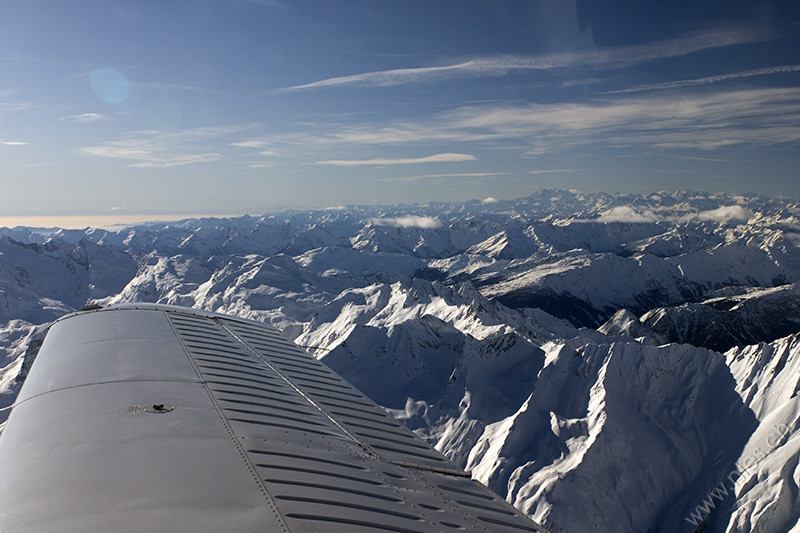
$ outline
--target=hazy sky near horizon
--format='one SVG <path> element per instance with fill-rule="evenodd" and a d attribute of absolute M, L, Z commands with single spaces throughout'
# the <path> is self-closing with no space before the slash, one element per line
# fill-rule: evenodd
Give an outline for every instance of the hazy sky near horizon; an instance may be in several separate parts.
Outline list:
<path fill-rule="evenodd" d="M 281 207 L 308 207 L 521 197 L 543 188 L 572 188 L 586 191 L 631 192 L 685 189 L 800 197 L 800 2 L 792 1 L 535 0 L 365 1 L 302 0 L 42 1 L 4 2 L 0 28 L 0 215 L 259 213 Z"/>

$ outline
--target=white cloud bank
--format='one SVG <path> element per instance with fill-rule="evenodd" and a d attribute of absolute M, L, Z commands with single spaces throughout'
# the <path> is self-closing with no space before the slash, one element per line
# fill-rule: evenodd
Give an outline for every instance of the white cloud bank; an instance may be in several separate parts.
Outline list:
<path fill-rule="evenodd" d="M 721 222 L 731 220 L 741 220 L 746 221 L 755 215 L 750 209 L 740 205 L 734 205 L 732 206 L 725 206 L 712 210 L 700 212 L 696 215 L 696 219 L 703 220 L 716 221 Z"/>
<path fill-rule="evenodd" d="M 658 222 L 666 219 L 654 210 L 643 208 L 636 208 L 627 205 L 612 208 L 602 213 L 596 220 L 602 222 L 648 223 Z M 732 220 L 737 220 L 746 221 L 754 216 L 753 211 L 741 205 L 731 205 L 687 215 L 688 219 L 704 221 L 725 222 Z"/>
<path fill-rule="evenodd" d="M 597 220 L 601 222 L 613 222 L 636 223 L 651 223 L 659 221 L 659 217 L 651 210 L 637 210 L 630 206 L 619 206 L 610 209 L 602 214 Z"/>
<path fill-rule="evenodd" d="M 407 228 L 412 228 L 412 227 L 428 229 L 437 228 L 442 226 L 442 222 L 438 218 L 425 216 L 405 215 L 407 216 L 398 217 L 376 218 L 370 219 L 370 223 L 377 226 L 389 226 Z"/>

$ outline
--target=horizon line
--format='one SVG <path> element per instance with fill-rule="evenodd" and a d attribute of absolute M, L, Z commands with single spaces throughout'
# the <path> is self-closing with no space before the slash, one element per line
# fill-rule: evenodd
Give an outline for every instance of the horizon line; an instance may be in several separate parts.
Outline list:
<path fill-rule="evenodd" d="M 138 225 L 154 223 L 175 222 L 192 219 L 209 218 L 223 219 L 230 218 L 240 218 L 246 216 L 260 217 L 267 213 L 255 215 L 251 213 L 226 214 L 222 213 L 212 214 L 123 214 L 67 215 L 0 215 L 0 228 L 12 229 L 19 228 L 42 229 L 119 229 L 133 225 Z"/>

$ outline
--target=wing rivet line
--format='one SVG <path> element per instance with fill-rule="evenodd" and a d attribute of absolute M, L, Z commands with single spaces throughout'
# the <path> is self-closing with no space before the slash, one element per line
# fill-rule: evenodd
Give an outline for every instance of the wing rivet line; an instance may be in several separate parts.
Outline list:
<path fill-rule="evenodd" d="M 220 406 L 212 393 L 210 388 L 198 366 L 178 329 L 177 325 L 172 321 L 171 317 L 180 314 L 176 313 L 172 315 L 165 311 L 166 316 L 175 336 L 182 348 L 185 355 L 197 374 L 201 379 L 205 392 L 226 432 L 237 450 L 239 456 L 243 461 L 246 467 L 259 489 L 270 511 L 278 526 L 283 533 L 290 533 L 284 518 L 255 468 L 244 448 L 237 438 L 237 434 L 232 429 L 228 420 L 224 415 Z M 220 324 L 216 320 L 212 320 L 212 324 L 219 326 Z"/>

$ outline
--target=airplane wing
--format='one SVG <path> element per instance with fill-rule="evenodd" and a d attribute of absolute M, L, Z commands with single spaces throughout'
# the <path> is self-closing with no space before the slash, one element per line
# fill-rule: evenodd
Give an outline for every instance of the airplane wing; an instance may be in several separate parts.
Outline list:
<path fill-rule="evenodd" d="M 131 304 L 70 314 L 52 324 L 0 438 L 0 532 L 105 532 L 148 531 L 237 532 L 417 532 L 440 531 L 534 532 L 545 531 L 456 466 L 319 361 L 262 323 L 177 307 Z"/>

